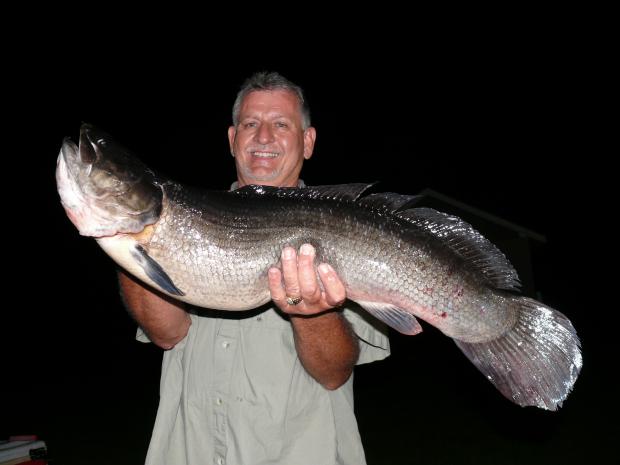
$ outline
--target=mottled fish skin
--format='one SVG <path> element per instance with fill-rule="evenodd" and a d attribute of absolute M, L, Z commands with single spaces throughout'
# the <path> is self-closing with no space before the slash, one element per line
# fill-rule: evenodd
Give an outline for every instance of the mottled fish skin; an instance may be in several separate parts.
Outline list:
<path fill-rule="evenodd" d="M 59 157 L 57 171 L 58 190 L 67 213 L 82 234 L 93 236 L 110 256 L 136 277 L 180 300 L 203 307 L 239 311 L 255 308 L 270 300 L 266 273 L 271 266 L 278 266 L 281 251 L 286 245 L 298 248 L 306 242 L 315 246 L 318 261 L 330 263 L 346 285 L 347 295 L 379 319 L 405 334 L 417 334 L 421 329 L 414 317 L 419 317 L 454 339 L 461 350 L 505 396 L 518 404 L 556 410 L 569 393 L 581 369 L 580 342 L 567 317 L 541 303 L 518 295 L 518 276 L 503 254 L 469 225 L 459 219 L 428 208 L 415 208 L 415 198 L 391 193 L 365 195 L 366 184 L 309 187 L 300 189 L 247 186 L 233 192 L 197 190 L 160 178 L 130 156 L 106 134 L 88 125 L 82 127 L 79 147 L 66 139 Z"/>

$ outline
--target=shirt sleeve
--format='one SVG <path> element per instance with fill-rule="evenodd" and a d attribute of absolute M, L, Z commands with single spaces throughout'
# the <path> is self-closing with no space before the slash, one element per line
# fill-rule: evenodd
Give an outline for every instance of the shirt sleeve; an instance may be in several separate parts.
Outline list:
<path fill-rule="evenodd" d="M 352 326 L 354 332 L 360 341 L 360 354 L 357 363 L 358 365 L 380 360 L 384 359 L 390 355 L 390 347 L 388 335 L 388 329 L 386 325 L 372 317 L 360 307 L 354 304 L 348 305 L 344 310 L 343 314 Z"/>
<path fill-rule="evenodd" d="M 140 326 L 138 326 L 137 329 L 136 336 L 136 340 L 143 343 L 150 343 L 151 341 L 149 338 Z"/>

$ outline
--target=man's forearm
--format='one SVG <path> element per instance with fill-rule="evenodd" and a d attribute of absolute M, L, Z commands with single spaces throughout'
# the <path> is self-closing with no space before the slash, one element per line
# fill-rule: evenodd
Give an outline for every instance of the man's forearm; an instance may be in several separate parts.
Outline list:
<path fill-rule="evenodd" d="M 119 282 L 125 304 L 131 314 L 146 333 L 153 343 L 165 349 L 170 349 L 185 337 L 191 324 L 191 320 L 182 303 L 174 300 L 164 295 L 151 290 L 123 271 L 119 272 Z"/>
<path fill-rule="evenodd" d="M 310 375 L 327 389 L 336 389 L 347 381 L 352 372 L 359 355 L 359 342 L 350 325 L 339 311 L 330 311 L 314 316 L 291 316 L 297 353 L 303 366 Z"/>

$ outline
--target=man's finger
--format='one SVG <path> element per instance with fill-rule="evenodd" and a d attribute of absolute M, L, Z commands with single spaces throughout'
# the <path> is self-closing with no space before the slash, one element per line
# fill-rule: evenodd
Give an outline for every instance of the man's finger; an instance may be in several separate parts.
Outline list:
<path fill-rule="evenodd" d="M 346 298 L 346 290 L 344 284 L 333 268 L 329 265 L 325 263 L 321 263 L 318 268 L 320 277 L 323 284 L 325 300 L 329 305 L 335 307 L 343 304 Z"/>
<path fill-rule="evenodd" d="M 284 283 L 284 287 L 286 294 L 290 297 L 299 297 L 301 293 L 298 278 L 297 256 L 295 250 L 291 247 L 285 247 L 282 252 L 281 258 L 282 266 L 282 272 Z"/>
<path fill-rule="evenodd" d="M 282 284 L 282 275 L 279 269 L 274 267 L 269 269 L 268 274 L 268 280 L 269 288 L 271 295 L 273 301 L 280 307 L 287 305 L 286 300 L 286 292 Z"/>
<path fill-rule="evenodd" d="M 301 294 L 301 296 L 307 304 L 311 305 L 318 302 L 321 297 L 321 292 L 314 267 L 315 249 L 309 244 L 303 244 L 300 249 L 300 253 L 298 256 L 298 277 Z"/>

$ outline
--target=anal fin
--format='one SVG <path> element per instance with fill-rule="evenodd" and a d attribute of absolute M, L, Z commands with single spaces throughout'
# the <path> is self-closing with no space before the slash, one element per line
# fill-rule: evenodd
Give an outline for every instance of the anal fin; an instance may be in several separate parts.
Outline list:
<path fill-rule="evenodd" d="M 362 301 L 356 300 L 356 302 L 372 315 L 394 329 L 403 334 L 410 335 L 416 335 L 422 331 L 422 327 L 414 316 L 409 312 L 391 304 L 380 302 Z"/>
<path fill-rule="evenodd" d="M 168 275 L 155 259 L 149 256 L 142 246 L 137 245 L 131 250 L 131 254 L 134 259 L 142 268 L 148 277 L 162 289 L 170 294 L 178 296 L 184 296 L 185 293 L 179 289 Z"/>

